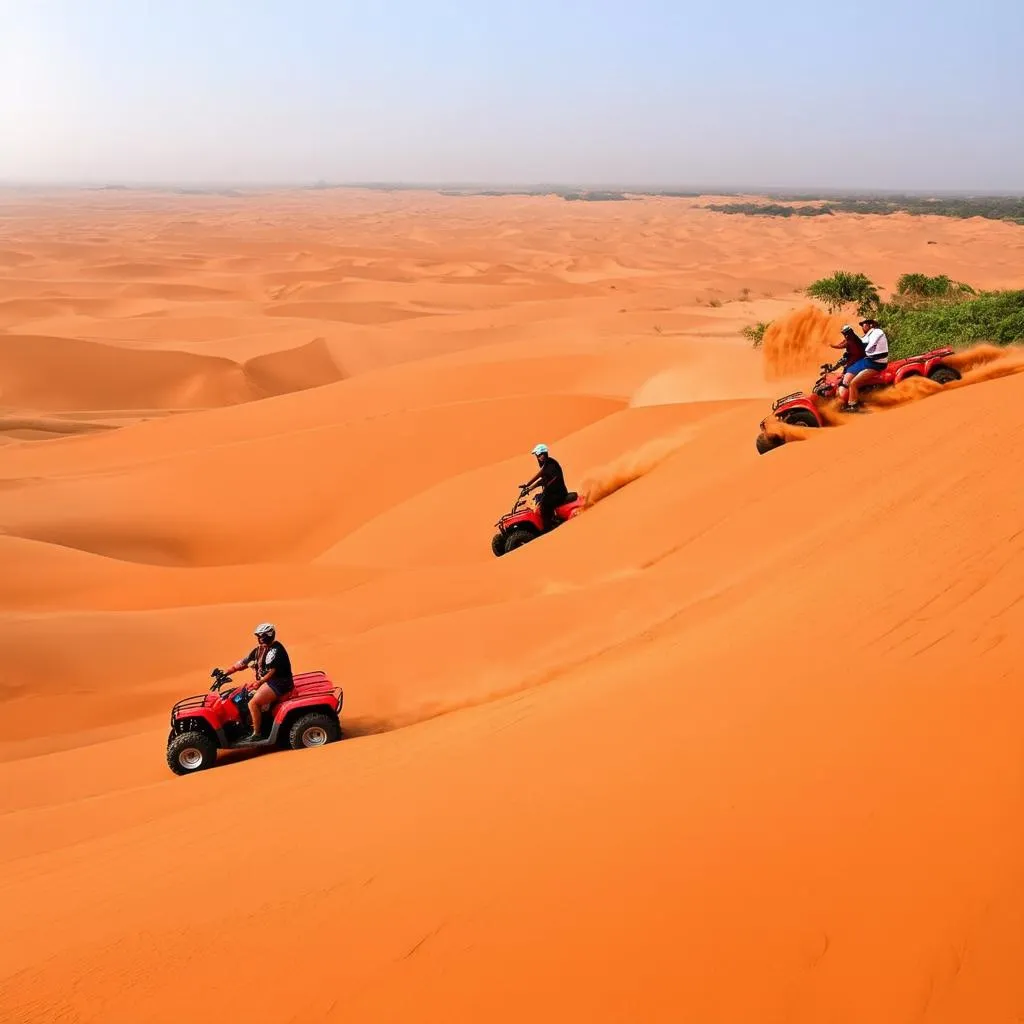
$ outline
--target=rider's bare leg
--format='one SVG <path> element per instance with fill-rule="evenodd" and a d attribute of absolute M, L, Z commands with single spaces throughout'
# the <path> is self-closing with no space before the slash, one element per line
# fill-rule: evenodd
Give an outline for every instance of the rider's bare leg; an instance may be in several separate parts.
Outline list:
<path fill-rule="evenodd" d="M 858 391 L 859 387 L 870 381 L 878 372 L 871 368 L 863 370 L 854 377 L 849 384 L 849 393 L 848 404 L 854 406 L 857 404 L 859 396 Z"/>
<path fill-rule="evenodd" d="M 260 733 L 262 721 L 262 714 L 276 698 L 276 694 L 268 683 L 263 683 L 255 692 L 250 699 L 248 705 L 252 721 L 252 731 L 254 736 Z"/>
<path fill-rule="evenodd" d="M 853 378 L 853 375 L 849 373 L 845 373 L 842 378 L 837 390 L 839 398 L 842 404 L 846 404 L 848 400 L 849 387 L 850 383 Z"/>

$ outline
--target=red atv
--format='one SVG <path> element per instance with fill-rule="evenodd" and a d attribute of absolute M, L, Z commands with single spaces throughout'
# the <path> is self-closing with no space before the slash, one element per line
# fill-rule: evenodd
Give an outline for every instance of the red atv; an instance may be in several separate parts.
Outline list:
<path fill-rule="evenodd" d="M 495 524 L 498 530 L 492 539 L 491 545 L 493 554 L 498 557 L 540 536 L 544 531 L 540 511 L 535 504 L 531 507 L 528 502 L 528 489 L 520 488 L 519 496 L 510 512 L 505 515 Z M 567 501 L 555 509 L 555 523 L 553 529 L 582 512 L 586 501 L 575 492 L 568 492 Z"/>
<path fill-rule="evenodd" d="M 821 412 L 822 403 L 835 398 L 847 359 L 845 354 L 835 364 L 821 364 L 821 373 L 810 394 L 796 392 L 777 399 L 771 407 L 775 417 L 783 422 L 800 427 L 821 427 L 826 424 Z M 954 352 L 952 348 L 946 347 L 891 362 L 873 381 L 859 389 L 862 394 L 894 385 L 909 377 L 923 376 L 943 385 L 961 379 L 961 374 L 944 360 Z M 760 432 L 755 442 L 758 453 L 763 454 L 783 444 L 785 438 L 768 433 L 767 417 L 760 422 Z"/>
<path fill-rule="evenodd" d="M 294 687 L 285 697 L 275 702 L 263 717 L 260 741 L 242 742 L 251 731 L 252 721 L 248 706 L 250 695 L 245 685 L 236 685 L 218 668 L 211 673 L 214 681 L 207 693 L 186 698 L 173 705 L 166 754 L 168 766 L 176 775 L 187 775 L 212 766 L 216 761 L 218 749 L 239 749 L 254 750 L 285 746 L 297 749 L 321 746 L 341 738 L 339 715 L 343 700 L 342 688 L 333 685 L 322 671 L 299 673 L 294 678 Z"/>

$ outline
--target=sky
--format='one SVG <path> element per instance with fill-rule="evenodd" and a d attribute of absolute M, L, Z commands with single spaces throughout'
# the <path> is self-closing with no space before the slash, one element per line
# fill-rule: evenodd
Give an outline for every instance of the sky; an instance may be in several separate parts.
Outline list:
<path fill-rule="evenodd" d="M 846 4 L 815 0 L 558 0 L 509 2 L 425 0 L 0 0 L 0 182 L 176 184 L 358 182 L 620 184 L 642 186 L 1024 191 L 1024 0 L 858 0 Z"/>

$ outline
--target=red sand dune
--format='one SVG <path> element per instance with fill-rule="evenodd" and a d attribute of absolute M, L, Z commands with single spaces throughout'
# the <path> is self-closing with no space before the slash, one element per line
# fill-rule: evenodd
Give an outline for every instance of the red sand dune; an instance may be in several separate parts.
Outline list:
<path fill-rule="evenodd" d="M 201 407 L 239 402 L 259 396 L 239 367 L 225 359 L 156 350 L 125 349 L 88 341 L 7 333 L 0 336 L 0 401 L 16 408 L 43 408 L 51 410 Z"/>
<path fill-rule="evenodd" d="M 1012 1021 L 1024 1016 L 1022 714 L 1024 377 L 1019 352 L 981 348 L 961 356 L 965 382 L 937 393 L 897 390 L 872 414 L 759 458 L 752 440 L 772 396 L 791 378 L 805 387 L 834 324 L 796 292 L 839 260 L 889 286 L 902 271 L 945 272 L 983 288 L 1019 283 L 1024 230 L 1000 223 L 900 217 L 769 220 L 716 216 L 685 200 L 598 204 L 333 191 L 226 198 L 132 194 L 0 195 L 0 296 L 26 317 L 0 326 L 0 423 L 15 424 L 0 451 L 0 906 L 0 1021 L 138 1023 L 214 1013 L 255 1021 Z M 174 778 L 163 763 L 169 705 L 249 648 L 254 623 L 275 620 L 298 668 L 323 667 L 344 686 L 346 739 L 323 750 L 237 758 L 192 778 Z M 549 442 L 590 505 L 571 525 L 500 560 L 490 554 L 491 525 L 511 502 L 538 439 Z M 787 322 L 755 353 L 738 330 L 762 318 Z"/>

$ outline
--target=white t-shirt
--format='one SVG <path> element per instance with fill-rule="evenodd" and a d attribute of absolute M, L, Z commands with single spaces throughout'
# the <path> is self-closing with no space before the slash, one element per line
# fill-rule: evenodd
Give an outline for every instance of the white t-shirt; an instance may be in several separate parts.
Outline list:
<path fill-rule="evenodd" d="M 876 361 L 887 362 L 888 358 L 888 340 L 883 330 L 877 327 L 869 330 L 864 336 L 865 353 L 868 358 Z"/>

